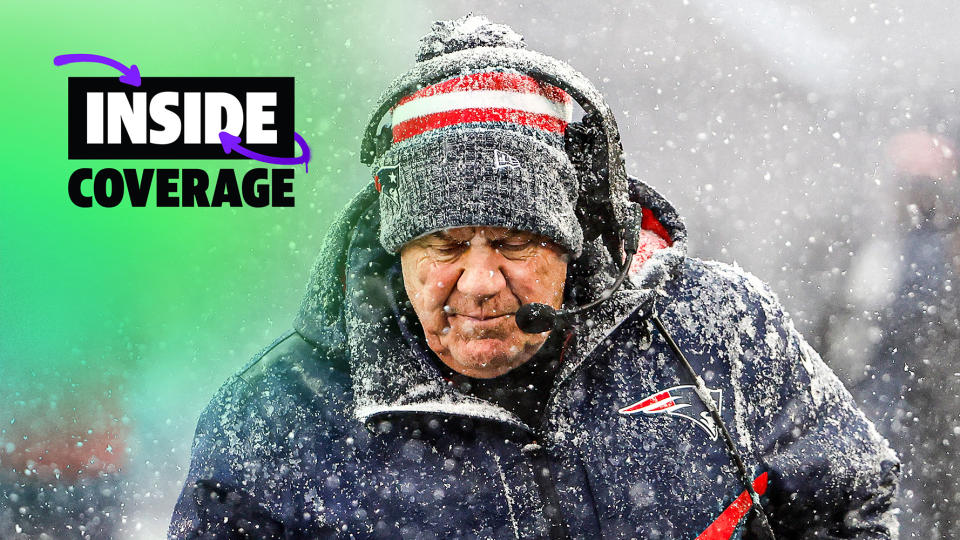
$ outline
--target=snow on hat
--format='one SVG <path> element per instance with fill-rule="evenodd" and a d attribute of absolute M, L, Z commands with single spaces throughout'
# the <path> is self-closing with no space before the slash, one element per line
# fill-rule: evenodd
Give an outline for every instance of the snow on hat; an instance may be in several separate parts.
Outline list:
<path fill-rule="evenodd" d="M 386 250 L 396 252 L 411 239 L 442 229 L 461 226 L 498 226 L 531 232 L 551 239 L 577 257 L 582 250 L 583 234 L 574 212 L 578 190 L 576 172 L 564 150 L 563 133 L 572 116 L 572 100 L 566 92 L 511 69 L 497 67 L 462 74 L 422 88 L 399 100 L 392 110 L 392 145 L 373 165 L 375 184 L 380 193 L 381 230 L 380 240 Z M 435 22 L 432 32 L 422 39 L 417 61 L 472 47 L 525 48 L 521 36 L 506 26 L 493 24 L 484 17 L 470 15 L 456 20 Z"/>

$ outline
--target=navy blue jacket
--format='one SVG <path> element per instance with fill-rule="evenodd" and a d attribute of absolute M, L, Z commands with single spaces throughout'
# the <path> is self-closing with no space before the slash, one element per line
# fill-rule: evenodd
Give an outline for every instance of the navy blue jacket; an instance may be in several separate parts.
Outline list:
<path fill-rule="evenodd" d="M 421 331 L 398 284 L 397 258 L 384 252 L 377 241 L 377 192 L 370 186 L 355 198 L 331 229 L 294 327 L 223 385 L 199 420 L 189 474 L 173 515 L 171 538 L 312 538 L 316 537 L 399 538 L 522 538 L 535 537 L 704 539 L 761 538 L 743 486 L 715 426 L 662 337 L 648 322 L 655 310 L 705 382 L 743 456 L 778 538 L 889 538 L 898 525 L 890 509 L 898 475 L 898 460 L 832 373 L 797 332 L 768 287 L 736 267 L 685 257 L 685 228 L 668 203 L 640 183 L 635 198 L 664 224 L 674 245 L 656 251 L 611 299 L 577 319 L 540 425 L 528 425 L 503 408 L 461 392 L 443 379 L 416 333 Z M 570 287 L 575 303 L 596 296 L 616 269 L 598 246 L 588 247 Z"/>

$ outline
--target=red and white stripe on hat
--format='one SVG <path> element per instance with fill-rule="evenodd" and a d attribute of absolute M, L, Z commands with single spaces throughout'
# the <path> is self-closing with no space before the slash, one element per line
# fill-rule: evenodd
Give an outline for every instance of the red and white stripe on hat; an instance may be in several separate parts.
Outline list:
<path fill-rule="evenodd" d="M 484 122 L 507 122 L 520 124 L 562 134 L 572 118 L 572 99 L 566 92 L 555 86 L 539 82 L 531 77 L 514 72 L 491 71 L 468 74 L 425 87 L 399 101 L 393 108 L 392 117 L 393 142 L 396 143 L 431 130 L 458 124 Z"/>

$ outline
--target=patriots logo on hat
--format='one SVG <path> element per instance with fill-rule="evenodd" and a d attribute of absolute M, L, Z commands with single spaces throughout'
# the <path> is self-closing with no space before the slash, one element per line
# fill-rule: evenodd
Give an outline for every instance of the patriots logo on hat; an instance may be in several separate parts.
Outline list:
<path fill-rule="evenodd" d="M 696 394 L 695 387 L 691 385 L 681 385 L 657 392 L 633 404 L 618 410 L 620 414 L 628 415 L 641 413 L 648 416 L 663 414 L 684 418 L 691 421 L 705 432 L 712 440 L 716 440 L 720 431 L 706 407 Z M 710 396 L 717 403 L 718 413 L 722 408 L 722 391 L 709 389 Z"/>
<path fill-rule="evenodd" d="M 394 165 L 381 167 L 374 175 L 375 186 L 377 190 L 381 195 L 381 199 L 385 200 L 395 207 L 397 207 L 399 203 L 397 194 L 400 182 L 400 165 Z"/>

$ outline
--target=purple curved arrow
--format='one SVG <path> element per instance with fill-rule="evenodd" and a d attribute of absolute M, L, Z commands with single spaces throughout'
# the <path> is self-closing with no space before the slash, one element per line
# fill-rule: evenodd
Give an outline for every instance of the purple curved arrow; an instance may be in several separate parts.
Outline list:
<path fill-rule="evenodd" d="M 310 148 L 298 133 L 294 132 L 294 139 L 301 148 L 303 154 L 299 157 L 287 158 L 269 156 L 257 153 L 240 146 L 240 137 L 231 134 L 225 131 L 220 131 L 219 136 L 224 152 L 228 154 L 235 150 L 238 153 L 248 158 L 266 163 L 282 165 L 291 165 L 304 164 L 305 168 L 305 172 L 307 172 L 307 165 L 311 157 Z"/>
<path fill-rule="evenodd" d="M 91 54 L 65 54 L 54 57 L 54 65 L 59 66 L 70 63 L 81 62 L 92 62 L 104 64 L 112 67 L 124 74 L 119 77 L 120 82 L 136 87 L 141 86 L 141 78 L 139 70 L 137 66 L 133 64 L 128 68 L 123 64 L 115 60 L 104 56 Z"/>

